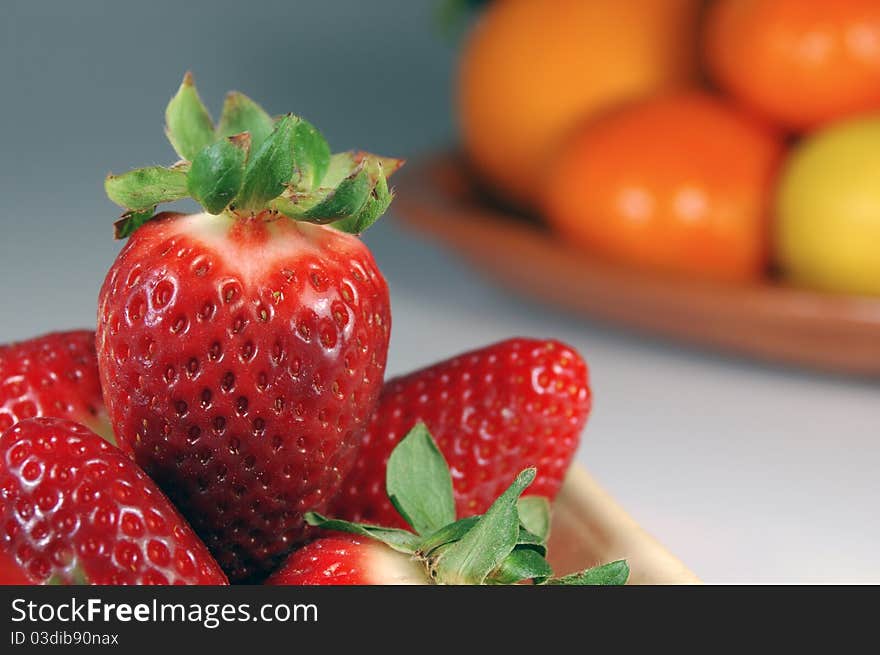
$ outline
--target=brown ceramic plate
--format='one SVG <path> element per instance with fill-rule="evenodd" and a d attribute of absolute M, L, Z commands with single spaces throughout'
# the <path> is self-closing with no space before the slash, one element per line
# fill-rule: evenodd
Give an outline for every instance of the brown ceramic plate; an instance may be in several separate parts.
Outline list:
<path fill-rule="evenodd" d="M 773 361 L 840 373 L 880 378 L 880 299 L 834 295 L 793 288 L 769 280 L 762 285 L 740 286 L 660 276 L 609 264 L 572 249 L 536 221 L 526 220 L 490 204 L 477 190 L 455 154 L 438 154 L 407 166 L 395 181 L 397 189 L 396 213 L 407 224 L 452 248 L 477 268 L 507 287 L 566 310 L 680 340 Z"/>

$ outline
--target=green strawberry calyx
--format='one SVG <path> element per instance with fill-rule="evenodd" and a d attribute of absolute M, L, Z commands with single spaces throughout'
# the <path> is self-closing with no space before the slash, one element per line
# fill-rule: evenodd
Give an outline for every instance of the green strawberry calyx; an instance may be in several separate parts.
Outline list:
<path fill-rule="evenodd" d="M 525 469 L 483 515 L 457 519 L 451 477 L 447 463 L 425 425 L 419 422 L 396 447 L 389 458 L 386 471 L 386 488 L 391 502 L 412 530 L 406 530 L 363 524 L 328 518 L 313 512 L 307 513 L 305 518 L 310 525 L 324 529 L 349 533 L 376 540 L 423 563 L 428 576 L 437 584 L 480 585 L 515 584 L 528 581 L 543 585 L 623 585 L 629 577 L 629 567 L 625 559 L 562 577 L 555 577 L 546 557 L 550 526 L 550 504 L 547 498 L 521 495 L 536 477 L 536 468 Z"/>
<path fill-rule="evenodd" d="M 116 226 L 116 238 L 126 238 L 155 215 L 157 205 L 187 198 L 197 200 L 208 213 L 245 217 L 266 214 L 331 226 L 357 235 L 369 227 L 386 211 L 394 195 L 386 180 L 404 164 L 403 160 L 383 157 L 360 151 L 333 153 L 321 133 L 307 121 L 290 113 L 274 118 L 244 94 L 232 92 L 227 95 L 219 122 L 215 126 L 197 91 L 191 74 L 187 72 L 178 91 L 168 104 L 165 114 L 166 134 L 180 160 L 170 166 L 150 166 L 119 175 L 109 174 L 105 180 L 105 190 L 111 200 L 126 209 Z"/>
<path fill-rule="evenodd" d="M 88 576 L 80 563 L 74 562 L 72 566 L 68 566 L 66 570 L 62 572 L 56 572 L 43 583 L 46 585 L 52 586 L 75 585 L 89 585 L 90 581 Z"/>

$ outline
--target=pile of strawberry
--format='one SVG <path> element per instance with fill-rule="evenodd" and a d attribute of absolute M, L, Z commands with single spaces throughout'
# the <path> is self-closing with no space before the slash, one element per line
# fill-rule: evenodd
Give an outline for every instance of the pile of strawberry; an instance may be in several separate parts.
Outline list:
<path fill-rule="evenodd" d="M 575 351 L 556 341 L 511 339 L 383 383 L 392 316 L 387 285 L 359 234 L 381 216 L 393 198 L 386 180 L 403 162 L 360 152 L 332 153 L 319 131 L 292 114 L 274 119 L 244 94 L 230 93 L 215 127 L 188 74 L 166 110 L 167 134 L 181 160 L 169 167 L 148 167 L 106 179 L 107 194 L 125 209 L 116 236 L 129 239 L 107 276 L 100 294 L 97 332 L 58 333 L 0 349 L 0 583 L 217 584 L 267 581 L 278 584 L 465 583 L 612 583 L 626 580 L 626 563 L 616 563 L 573 577 L 554 579 L 545 559 L 550 502 L 557 495 L 591 408 L 586 364 Z M 157 204 L 192 196 L 206 211 L 190 215 L 156 212 Z"/>

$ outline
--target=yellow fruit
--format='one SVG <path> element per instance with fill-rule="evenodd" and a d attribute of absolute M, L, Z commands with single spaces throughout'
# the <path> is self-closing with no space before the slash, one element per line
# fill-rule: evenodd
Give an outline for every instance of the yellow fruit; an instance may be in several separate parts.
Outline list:
<path fill-rule="evenodd" d="M 696 76 L 696 31 L 700 0 L 499 0 L 491 3 L 467 42 L 461 57 L 458 82 L 458 110 L 464 148 L 481 175 L 508 198 L 525 206 L 537 205 L 548 159 L 568 131 L 592 115 L 624 102 L 691 81 Z"/>
<path fill-rule="evenodd" d="M 824 290 L 858 294 L 880 295 L 880 115 L 836 124 L 807 139 L 792 154 L 784 170 L 777 199 L 777 233 L 778 261 L 784 273 L 796 283 Z"/>

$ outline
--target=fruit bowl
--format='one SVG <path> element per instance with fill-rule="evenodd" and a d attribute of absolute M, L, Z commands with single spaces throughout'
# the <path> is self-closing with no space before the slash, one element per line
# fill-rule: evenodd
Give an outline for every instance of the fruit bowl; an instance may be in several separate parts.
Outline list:
<path fill-rule="evenodd" d="M 407 225 L 443 243 L 499 283 L 511 289 L 567 311 L 680 341 L 771 361 L 835 373 L 880 378 L 880 299 L 836 295 L 793 288 L 772 280 L 756 285 L 729 285 L 647 273 L 599 261 L 569 247 L 544 226 L 494 206 L 480 193 L 457 153 L 439 153 L 405 167 L 396 183 L 398 194 L 395 214 Z"/>
<path fill-rule="evenodd" d="M 552 527 L 549 545 L 549 560 L 557 574 L 566 574 L 592 566 L 623 558 L 627 559 L 631 569 L 629 584 L 695 584 L 700 582 L 696 575 L 637 524 L 582 467 L 575 464 L 569 472 L 561 492 L 554 505 Z"/>

